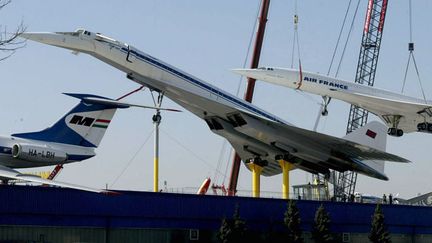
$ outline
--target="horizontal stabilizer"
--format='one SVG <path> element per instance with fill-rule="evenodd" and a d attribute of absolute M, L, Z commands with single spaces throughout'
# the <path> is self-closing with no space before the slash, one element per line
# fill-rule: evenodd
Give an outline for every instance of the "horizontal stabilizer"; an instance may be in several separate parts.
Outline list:
<path fill-rule="evenodd" d="M 138 107 L 140 108 L 151 109 L 167 111 L 180 112 L 182 112 L 180 110 L 168 108 L 164 108 L 151 106 L 148 106 L 133 104 L 107 99 L 96 98 L 92 97 L 87 97 L 89 98 L 83 98 L 83 100 L 87 103 L 96 104 L 100 104 L 117 106 L 120 108 Z"/>
<path fill-rule="evenodd" d="M 84 101 L 89 104 L 95 104 L 106 105 L 111 108 L 129 108 L 130 106 L 123 104 L 112 99 L 101 96 L 90 94 L 69 93 L 68 93 L 62 93 L 64 94 L 81 100 Z"/>
<path fill-rule="evenodd" d="M 85 102 L 85 99 L 93 98 L 94 99 L 111 100 L 108 98 L 87 94 L 71 94 L 65 94 L 82 100 L 73 108 L 61 118 L 52 126 L 42 131 L 22 133 L 12 134 L 13 137 L 17 137 L 27 139 L 73 145 L 88 147 L 97 147 L 100 143 L 115 113 L 118 108 L 128 108 L 129 106 L 114 104 L 105 104 L 97 103 L 89 104 Z"/>
<path fill-rule="evenodd" d="M 76 98 L 80 99 L 86 103 L 89 104 L 97 104 L 109 106 L 112 106 L 112 108 L 126 108 L 135 107 L 149 109 L 162 110 L 166 111 L 181 112 L 180 110 L 168 108 L 164 108 L 152 106 L 149 106 L 134 104 L 123 102 L 100 96 L 89 94 L 66 93 L 63 93 L 63 94 Z"/>
<path fill-rule="evenodd" d="M 139 105 L 132 104 L 121 102 L 104 97 L 90 94 L 86 94 L 64 93 L 64 94 L 81 100 L 80 103 L 73 108 L 52 126 L 42 131 L 23 133 L 12 134 L 12 136 L 27 139 L 28 139 L 74 145 L 86 147 L 98 147 L 117 109 L 133 107 L 145 108 L 179 112 L 179 110 Z"/>

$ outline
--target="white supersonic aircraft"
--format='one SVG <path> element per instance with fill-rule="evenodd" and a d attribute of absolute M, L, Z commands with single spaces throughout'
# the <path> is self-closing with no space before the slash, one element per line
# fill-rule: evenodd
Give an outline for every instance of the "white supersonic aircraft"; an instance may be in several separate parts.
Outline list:
<path fill-rule="evenodd" d="M 318 74 L 291 69 L 271 67 L 263 67 L 255 69 L 233 69 L 234 72 L 248 77 L 278 85 L 322 96 L 324 100 L 323 116 L 327 114 L 327 106 L 331 98 L 338 99 L 365 109 L 380 117 L 389 127 L 388 132 L 389 135 L 400 137 L 404 133 L 419 132 L 432 133 L 432 101 L 427 101 L 384 90 L 337 79 Z"/>
<path fill-rule="evenodd" d="M 321 173 L 329 176 L 329 169 L 340 171 L 350 170 L 383 180 L 389 180 L 383 171 L 382 161 L 409 162 L 405 159 L 395 155 L 384 152 L 386 140 L 386 128 L 383 124 L 376 122 L 371 123 L 353 132 L 343 139 L 299 128 L 273 115 L 206 82 L 162 61 L 127 44 L 101 34 L 81 29 L 74 32 L 57 32 L 51 33 L 43 32 L 25 33 L 20 36 L 24 38 L 46 44 L 64 48 L 71 50 L 75 53 L 80 52 L 88 54 L 126 73 L 128 78 L 168 97 L 206 122 L 211 131 L 227 139 L 239 155 L 244 163 L 252 162 L 263 166 L 262 175 L 270 176 L 282 173 L 279 161 L 283 159 L 292 163 L 296 167 L 312 173 Z"/>
<path fill-rule="evenodd" d="M 12 168 L 27 168 L 47 166 L 77 162 L 91 158 L 96 155 L 94 150 L 98 147 L 115 113 L 118 108 L 128 108 L 132 106 L 154 109 L 165 110 L 164 108 L 150 107 L 119 102 L 111 99 L 94 95 L 65 93 L 68 95 L 80 99 L 80 103 L 71 110 L 52 126 L 42 131 L 25 133 L 19 133 L 13 134 L 9 137 L 0 136 L 0 178 L 3 180 L 14 179 L 76 189 L 94 192 L 109 192 L 107 191 L 63 182 L 44 179 L 34 175 L 20 173 Z"/>

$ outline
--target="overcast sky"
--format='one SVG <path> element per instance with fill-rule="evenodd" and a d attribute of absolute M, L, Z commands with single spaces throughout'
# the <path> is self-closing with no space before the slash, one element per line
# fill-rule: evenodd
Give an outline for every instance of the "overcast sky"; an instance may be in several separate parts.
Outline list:
<path fill-rule="evenodd" d="M 241 78 L 230 72 L 230 68 L 242 68 L 259 6 L 259 1 L 242 0 L 234 1 L 153 0 L 124 2 L 107 0 L 97 1 L 15 0 L 0 12 L 0 23 L 10 31 L 22 20 L 29 31 L 73 31 L 80 27 L 121 40 L 225 90 L 235 94 Z M 76 104 L 77 100 L 60 94 L 64 92 L 90 93 L 115 98 L 140 86 L 126 78 L 125 74 L 88 55 L 72 55 L 69 51 L 28 41 L 27 46 L 0 64 L 1 79 L 0 98 L 2 105 L 0 111 L 0 133 L 6 135 L 16 132 L 36 131 L 50 126 Z M 129 109 L 117 112 L 94 158 L 79 163 L 67 165 L 57 179 L 93 187 L 134 190 L 151 191 L 153 166 L 152 110 Z M 231 160 L 228 149 L 223 150 L 224 140 L 210 131 L 203 121 L 187 112 L 178 114 L 163 113 L 161 129 L 160 168 L 160 187 L 179 188 L 198 187 L 207 176 L 218 184 L 228 184 Z M 430 179 L 432 175 L 430 154 L 432 134 L 407 134 L 400 138 L 388 137 L 388 151 L 412 160 L 412 164 L 386 164 L 386 173 L 391 180 L 386 182 L 359 175 L 356 191 L 377 195 L 396 193 L 405 198 L 432 191 Z M 344 0 L 304 0 L 298 2 L 300 50 L 304 70 L 323 73 L 327 71 L 348 1 Z M 408 55 L 407 44 L 409 40 L 408 1 L 390 1 L 376 78 L 375 86 L 400 93 Z M 255 104 L 302 128 L 312 129 L 319 107 L 320 97 L 298 93 L 292 90 L 258 82 L 254 99 Z M 260 66 L 290 67 L 292 54 L 294 1 L 272 0 Z M 431 44 L 431 21 L 432 1 L 420 0 L 413 3 L 413 35 L 416 49 L 415 55 L 427 98 L 431 97 L 432 90 L 430 62 Z M 353 32 L 338 77 L 348 80 L 354 80 L 367 1 L 361 1 Z M 321 120 L 319 132 L 341 137 L 345 134 L 349 105 L 333 100 L 329 108 L 329 116 Z M 413 69 L 410 69 L 405 94 L 421 98 L 421 91 Z M 281 192 L 281 175 L 262 179 L 262 191 Z M 251 190 L 251 173 L 242 164 L 238 190 Z M 146 90 L 126 99 L 130 102 L 151 105 L 150 93 Z M 310 175 L 300 170 L 291 172 L 291 184 L 304 184 L 310 180 Z M 166 98 L 163 107 L 181 108 Z M 244 94 L 245 80 L 241 82 L 240 97 Z"/>

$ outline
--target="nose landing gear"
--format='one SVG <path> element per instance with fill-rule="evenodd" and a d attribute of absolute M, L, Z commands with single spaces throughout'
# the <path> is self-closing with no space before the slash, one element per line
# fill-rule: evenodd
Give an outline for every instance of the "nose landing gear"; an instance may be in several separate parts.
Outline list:
<path fill-rule="evenodd" d="M 396 128 L 392 127 L 394 128 L 389 128 L 388 131 L 388 135 L 395 136 L 395 137 L 399 137 L 403 136 L 403 130 L 401 129 Z"/>
<path fill-rule="evenodd" d="M 323 100 L 321 115 L 323 116 L 327 116 L 328 114 L 328 109 L 327 109 L 329 102 L 330 104 L 331 98 L 331 97 L 326 96 L 322 96 Z"/>
<path fill-rule="evenodd" d="M 391 124 L 390 125 L 387 134 L 391 136 L 399 137 L 403 136 L 404 133 L 403 130 L 398 128 L 399 123 L 402 116 L 398 115 L 385 115 L 383 117 L 387 124 Z"/>

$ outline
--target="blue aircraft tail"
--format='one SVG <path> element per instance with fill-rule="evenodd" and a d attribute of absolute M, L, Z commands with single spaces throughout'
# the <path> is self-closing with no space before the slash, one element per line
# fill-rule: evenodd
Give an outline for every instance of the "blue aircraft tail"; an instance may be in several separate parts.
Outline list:
<path fill-rule="evenodd" d="M 112 99 L 94 95 L 84 94 L 76 94 L 64 93 L 67 95 L 80 99 L 80 103 L 76 106 L 52 126 L 44 130 L 36 132 L 11 134 L 14 137 L 66 144 L 88 147 L 97 147 L 100 143 L 113 116 L 118 108 L 128 108 L 128 106 L 112 103 L 104 103 L 103 100 L 108 101 L 112 101 Z M 95 100 L 86 100 L 87 98 Z M 101 100 L 100 103 L 96 100 Z"/>

